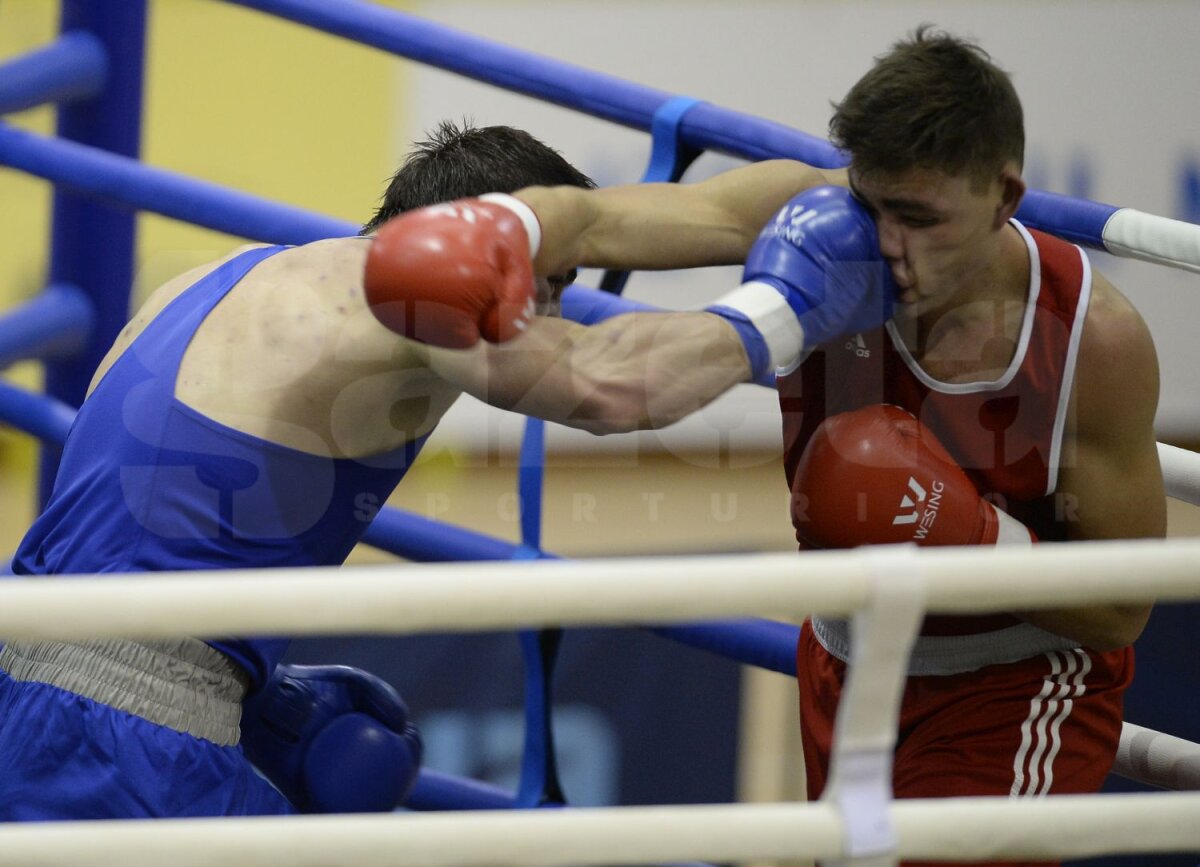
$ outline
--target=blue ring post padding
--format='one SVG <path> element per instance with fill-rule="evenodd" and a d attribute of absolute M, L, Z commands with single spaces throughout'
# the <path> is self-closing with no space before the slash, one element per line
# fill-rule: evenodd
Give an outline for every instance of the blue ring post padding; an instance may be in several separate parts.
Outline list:
<path fill-rule="evenodd" d="M 69 141 L 42 136 L 0 123 L 0 164 L 11 166 L 83 194 L 149 211 L 233 235 L 271 243 L 300 244 L 325 238 L 356 235 L 361 226 L 274 202 L 144 164 L 139 161 Z M 79 230 L 87 237 L 86 227 Z"/>
<path fill-rule="evenodd" d="M 99 93 L 104 87 L 108 71 L 108 53 L 103 43 L 89 32 L 74 30 L 61 34 L 56 41 L 0 65 L 0 115 L 32 108 L 49 102 L 66 102 L 91 97 Z"/>
<path fill-rule="evenodd" d="M 75 406 L 82 402 L 93 373 L 127 319 L 133 275 L 135 222 L 132 214 L 60 188 L 53 195 L 48 284 L 73 284 L 89 296 L 95 309 L 95 325 L 85 346 L 71 357 L 45 365 L 45 393 Z M 85 32 L 102 45 L 107 61 L 104 89 L 88 99 L 61 104 L 57 114 L 57 136 L 135 159 L 140 151 L 146 0 L 130 0 L 117 4 L 75 1 L 60 4 L 59 34 Z M 40 461 L 39 503 L 48 500 L 60 457 L 57 449 L 43 448 Z"/>
<path fill-rule="evenodd" d="M 1017 215 L 1021 221 L 1031 227 L 1045 231 L 1075 243 L 1105 249 L 1103 230 L 1109 219 L 1120 208 L 1111 205 L 1074 198 L 1059 194 L 1041 191 L 1029 191 L 1023 199 Z"/>
<path fill-rule="evenodd" d="M 627 313 L 648 312 L 671 312 L 650 304 L 631 300 L 579 285 L 571 285 L 562 294 L 562 313 L 563 317 L 585 325 L 592 325 L 610 318 Z M 775 371 L 768 371 L 755 380 L 756 384 L 775 389 Z"/>
<path fill-rule="evenodd" d="M 676 183 L 701 151 L 683 145 L 680 139 L 680 126 L 684 116 L 700 102 L 694 98 L 678 96 L 668 99 L 655 111 L 651 126 L 652 149 L 650 160 L 641 180 L 642 183 L 659 182 Z M 616 295 L 621 295 L 630 275 L 630 271 L 606 270 L 599 284 L 602 291 Z"/>
<path fill-rule="evenodd" d="M 59 284 L 49 286 L 31 300 L 0 316 L 0 369 L 15 362 L 32 358 L 59 357 L 77 352 L 86 342 L 94 325 L 95 314 L 92 302 L 85 293 L 72 285 Z"/>

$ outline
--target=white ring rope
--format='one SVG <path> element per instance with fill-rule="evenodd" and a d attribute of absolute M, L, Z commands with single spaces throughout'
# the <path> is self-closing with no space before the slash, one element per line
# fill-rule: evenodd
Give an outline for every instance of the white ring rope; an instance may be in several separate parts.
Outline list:
<path fill-rule="evenodd" d="M 1166 495 L 1195 505 L 1200 505 L 1200 454 L 1184 449 L 1158 442 L 1158 453 L 1163 476 Z"/>
<path fill-rule="evenodd" d="M 666 623 L 777 613 L 844 616 L 866 605 L 871 587 L 871 561 L 882 549 L 863 550 L 578 561 L 537 561 L 254 570 L 220 570 L 93 577 L 44 577 L 0 582 L 0 639 L 158 638 L 187 635 L 395 634 L 561 626 Z M 1097 604 L 1200 599 L 1200 539 L 1145 540 L 1044 544 L 1029 548 L 953 547 L 918 549 L 912 556 L 925 579 L 928 611 L 957 614 L 1077 604 L 1081 599 Z"/>
<path fill-rule="evenodd" d="M 1200 227 L 1191 223 L 1155 215 L 1131 208 L 1120 208 L 1109 217 L 1102 231 L 1102 239 L 1107 250 L 1115 255 L 1137 259 L 1200 273 Z"/>
<path fill-rule="evenodd" d="M 1200 745 L 1184 739 L 1126 722 L 1123 727 L 1113 772 L 1125 778 L 1168 789 L 1200 791 Z"/>
<path fill-rule="evenodd" d="M 648 559 L 409 565 L 340 569 L 229 570 L 94 577 L 48 577 L 0 582 L 0 638 L 169 637 L 173 635 L 401 633 L 563 625 L 661 623 L 783 612 L 845 615 L 868 605 L 886 548 L 864 550 Z M 846 826 L 832 803 L 792 805 L 738 805 L 365 817 L 300 817 L 12 824 L 0 826 L 0 862 L 27 865 L 252 865 L 466 865 L 637 864 L 684 860 L 730 861 L 763 858 L 845 858 Z M 898 841 L 893 858 L 1059 858 L 1118 852 L 1200 851 L 1200 792 L 1171 792 L 1140 795 L 1057 797 L 1030 800 L 987 798 L 894 802 L 885 807 Z M 1094 603 L 1200 599 L 1200 539 L 1156 539 L 1005 548 L 904 549 L 903 554 L 922 574 L 927 610 L 950 613 L 1059 606 L 1085 598 Z"/>
<path fill-rule="evenodd" d="M 842 820 L 831 804 L 813 803 L 589 808 L 437 814 L 412 814 L 10 824 L 0 825 L 0 862 L 32 867 L 77 865 L 135 867 L 244 867 L 285 863 L 293 867 L 465 867 L 475 865 L 645 864 L 697 859 L 720 862 L 749 860 L 844 857 Z M 1156 793 L 1135 795 L 1054 796 L 1034 799 L 991 797 L 895 801 L 888 809 L 899 839 L 897 855 L 908 859 L 1053 859 L 1090 856 L 1115 851 L 1142 853 L 1200 850 L 1200 793 Z"/>

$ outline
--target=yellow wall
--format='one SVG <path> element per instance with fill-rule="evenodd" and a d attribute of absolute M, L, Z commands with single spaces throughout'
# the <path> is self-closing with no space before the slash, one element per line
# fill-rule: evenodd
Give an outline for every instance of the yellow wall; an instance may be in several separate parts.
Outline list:
<path fill-rule="evenodd" d="M 48 252 L 48 230 L 50 215 L 50 187 L 45 182 L 6 168 L 0 168 L 0 236 L 5 240 L 0 246 L 0 310 L 5 310 L 34 294 L 43 285 Z M 36 447 L 30 438 L 0 426 L 0 519 L 0 556 L 7 556 L 13 549 L 33 516 L 33 466 Z M 13 57 L 52 40 L 57 32 L 57 4 L 42 2 L 5 3 L 0 9 L 0 60 Z M 40 133 L 51 133 L 54 122 L 53 108 L 37 108 L 5 117 L 3 121 Z M 40 388 L 40 367 L 33 364 L 20 364 L 6 372 L 6 378 L 27 387 Z"/>
<path fill-rule="evenodd" d="M 407 143 L 394 140 L 395 118 L 403 112 L 405 61 L 317 31 L 214 0 L 151 0 L 148 19 L 142 156 L 147 163 L 357 223 L 368 218 Z M 0 167 L 0 310 L 9 308 L 37 292 L 44 283 L 49 242 L 50 184 Z M 238 239 L 146 213 L 139 218 L 134 303 L 166 278 L 227 251 Z M 0 544 L 9 551 L 32 515 L 21 490 L 31 483 L 33 448 L 28 438 L 0 430 L 0 507 L 3 516 Z M 0 4 L 0 61 L 50 42 L 57 34 L 59 4 L 45 0 L 20 0 Z M 47 107 L 19 113 L 4 119 L 20 127 L 47 134 L 53 132 L 54 110 Z M 39 367 L 25 363 L 6 373 L 11 380 L 39 388 Z M 383 0 L 382 5 L 406 9 L 410 3 Z"/>
<path fill-rule="evenodd" d="M 153 0 L 148 30 L 143 157 L 147 162 L 275 200 L 359 223 L 368 218 L 406 143 L 393 141 L 394 118 L 404 111 L 402 75 L 408 62 L 296 24 L 212 0 Z M 224 252 L 236 242 L 231 237 L 152 215 L 143 215 L 140 226 L 138 290 L 143 291 L 179 271 Z M 406 3 L 383 3 L 400 9 Z"/>

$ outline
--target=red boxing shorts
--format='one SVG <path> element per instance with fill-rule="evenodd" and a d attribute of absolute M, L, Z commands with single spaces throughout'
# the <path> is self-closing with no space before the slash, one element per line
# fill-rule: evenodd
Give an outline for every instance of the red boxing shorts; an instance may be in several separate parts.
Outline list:
<path fill-rule="evenodd" d="M 1099 791 L 1114 761 L 1122 727 L 1122 696 L 1134 673 L 1132 647 L 1103 654 L 1083 649 L 1051 651 L 1018 662 L 988 666 L 962 674 L 909 677 L 904 691 L 894 763 L 894 792 L 896 798 L 928 798 L 966 796 L 1039 797 L 1048 794 L 1092 793 Z M 825 786 L 837 707 L 846 671 L 845 663 L 828 653 L 815 638 L 810 624 L 805 624 L 798 647 L 798 674 L 801 727 L 809 799 L 817 800 Z M 909 867 L 924 867 L 927 862 L 903 862 Z"/>

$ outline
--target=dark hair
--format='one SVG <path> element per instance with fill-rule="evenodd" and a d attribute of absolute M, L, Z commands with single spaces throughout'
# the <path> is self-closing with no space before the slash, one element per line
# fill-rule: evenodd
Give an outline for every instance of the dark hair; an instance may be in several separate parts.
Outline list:
<path fill-rule="evenodd" d="M 841 104 L 835 104 L 829 127 L 831 142 L 848 152 L 856 172 L 893 174 L 916 168 L 938 170 L 953 176 L 968 174 L 976 184 L 986 184 L 1010 160 L 1022 165 L 1024 148 L 1023 111 L 1009 75 L 994 64 L 987 52 L 973 43 L 933 29 L 924 23 L 908 39 L 899 41 L 853 86 Z"/>
<path fill-rule="evenodd" d="M 465 119 L 461 128 L 450 121 L 442 121 L 426 141 L 414 143 L 412 151 L 390 181 L 377 212 L 360 232 L 366 235 L 397 214 L 413 209 L 465 197 L 474 197 L 490 192 L 509 193 L 525 187 L 567 185 L 593 189 L 595 183 L 563 158 L 558 152 L 522 130 L 506 126 L 475 127 Z"/>

